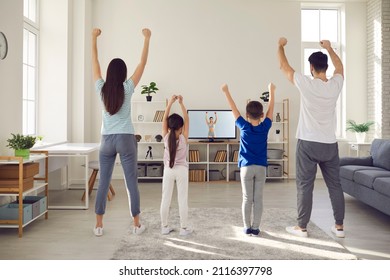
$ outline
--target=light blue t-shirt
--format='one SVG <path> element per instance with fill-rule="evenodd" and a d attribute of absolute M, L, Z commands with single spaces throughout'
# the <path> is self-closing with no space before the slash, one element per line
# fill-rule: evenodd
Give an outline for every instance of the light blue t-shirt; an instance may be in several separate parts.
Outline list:
<path fill-rule="evenodd" d="M 102 122 L 101 133 L 102 135 L 119 134 L 134 134 L 134 129 L 131 118 L 131 98 L 134 92 L 134 82 L 130 79 L 126 80 L 123 84 L 124 88 L 124 92 L 125 97 L 122 106 L 118 112 L 114 115 L 110 115 L 106 110 L 103 101 L 101 97 L 101 91 L 103 86 L 105 82 L 103 79 L 98 79 L 95 84 L 96 92 L 99 96 L 101 101 L 102 107 Z"/>
<path fill-rule="evenodd" d="M 268 118 L 265 118 L 258 126 L 254 126 L 250 123 L 245 120 L 241 115 L 236 121 L 236 125 L 240 130 L 240 147 L 238 163 L 239 167 L 255 165 L 267 166 L 267 144 L 268 132 L 272 125 L 272 121 Z"/>

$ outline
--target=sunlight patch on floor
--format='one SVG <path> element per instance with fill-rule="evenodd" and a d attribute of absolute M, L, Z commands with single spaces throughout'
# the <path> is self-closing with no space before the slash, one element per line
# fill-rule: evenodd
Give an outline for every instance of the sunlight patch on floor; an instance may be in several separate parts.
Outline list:
<path fill-rule="evenodd" d="M 242 232 L 242 228 L 236 227 L 232 227 L 233 231 L 234 229 L 235 236 L 228 239 L 254 244 L 265 247 L 281 249 L 293 251 L 320 257 L 336 259 L 355 258 L 352 254 L 336 252 L 331 249 L 339 249 L 343 247 L 335 242 L 324 241 L 312 238 L 297 237 L 287 234 L 278 234 L 272 233 L 265 231 L 262 232 L 268 236 L 272 236 L 281 240 L 273 240 L 268 238 L 260 237 L 255 237 L 247 236 Z M 310 247 L 311 245 L 322 246 L 325 248 L 323 249 Z"/>

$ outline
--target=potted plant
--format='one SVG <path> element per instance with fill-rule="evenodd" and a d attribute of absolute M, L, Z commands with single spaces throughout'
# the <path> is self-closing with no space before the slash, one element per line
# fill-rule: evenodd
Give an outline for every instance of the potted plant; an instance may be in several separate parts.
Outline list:
<path fill-rule="evenodd" d="M 9 147 L 15 150 L 15 156 L 19 156 L 21 157 L 28 158 L 30 154 L 30 150 L 34 145 L 36 141 L 36 137 L 34 136 L 30 136 L 26 135 L 26 136 L 18 134 L 14 135 L 16 134 L 11 133 L 12 137 L 12 138 L 7 139 L 8 145 L 7 143 L 7 147 Z"/>
<path fill-rule="evenodd" d="M 156 83 L 151 81 L 149 85 L 142 85 L 142 89 L 141 94 L 147 94 L 146 99 L 149 103 L 152 99 L 152 96 L 149 94 L 154 93 L 159 90 L 156 86 Z"/>
<path fill-rule="evenodd" d="M 374 122 L 372 121 L 367 122 L 359 124 L 352 120 L 348 120 L 347 122 L 347 126 L 346 130 L 349 131 L 355 132 L 357 143 L 364 143 L 366 135 L 366 132 L 368 132 L 370 128 L 370 126 L 374 124 Z"/>

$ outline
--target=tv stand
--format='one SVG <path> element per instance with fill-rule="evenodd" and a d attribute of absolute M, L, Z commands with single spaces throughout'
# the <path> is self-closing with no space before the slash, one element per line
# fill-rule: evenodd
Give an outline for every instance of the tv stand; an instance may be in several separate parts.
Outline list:
<path fill-rule="evenodd" d="M 199 142 L 204 143 L 222 143 L 226 141 L 222 140 L 208 139 L 206 140 L 199 140 Z"/>

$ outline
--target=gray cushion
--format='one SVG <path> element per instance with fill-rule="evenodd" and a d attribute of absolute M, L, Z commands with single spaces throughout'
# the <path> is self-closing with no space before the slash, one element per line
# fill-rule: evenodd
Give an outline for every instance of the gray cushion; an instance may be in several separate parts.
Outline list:
<path fill-rule="evenodd" d="M 381 168 L 370 166 L 349 165 L 348 165 L 346 165 L 340 167 L 340 177 L 345 178 L 352 181 L 353 179 L 353 177 L 356 171 L 363 170 L 382 170 Z"/>
<path fill-rule="evenodd" d="M 360 165 L 369 166 L 373 166 L 373 161 L 371 156 L 367 157 L 344 157 L 340 158 L 340 166 L 349 165 Z"/>
<path fill-rule="evenodd" d="M 381 178 L 377 178 L 374 182 L 373 186 L 374 188 L 377 192 L 387 196 L 390 197 L 390 177 L 385 177 L 387 178 L 382 177 Z"/>
<path fill-rule="evenodd" d="M 389 170 L 390 170 L 390 140 L 380 139 L 374 139 L 371 146 L 371 155 L 373 159 L 373 165 L 379 167 Z"/>
<path fill-rule="evenodd" d="M 377 177 L 390 177 L 390 171 L 384 170 L 359 170 L 354 173 L 353 180 L 357 183 L 369 188 L 373 188 L 373 183 Z"/>

